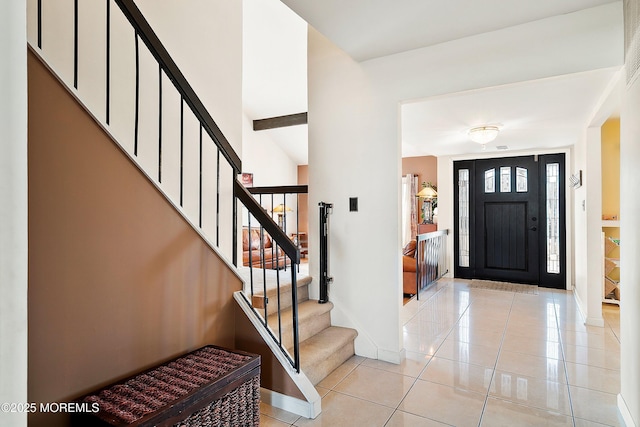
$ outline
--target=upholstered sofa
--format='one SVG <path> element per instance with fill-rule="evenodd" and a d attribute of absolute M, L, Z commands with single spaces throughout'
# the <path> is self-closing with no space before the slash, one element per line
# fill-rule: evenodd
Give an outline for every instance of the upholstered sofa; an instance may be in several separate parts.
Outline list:
<path fill-rule="evenodd" d="M 260 228 L 251 228 L 251 238 L 249 238 L 249 228 L 243 227 L 242 233 L 243 255 L 243 266 L 249 266 L 251 260 L 251 265 L 255 268 L 275 269 L 284 267 L 286 258 L 283 251 L 280 248 L 276 249 L 270 236 L 265 231 L 263 236 L 264 250 L 263 252 L 260 247 Z M 264 264 L 263 261 L 263 255 L 264 257 Z"/>
<path fill-rule="evenodd" d="M 417 281 L 416 274 L 417 270 L 416 247 L 416 240 L 411 240 L 403 249 L 402 263 L 403 267 L 403 294 L 413 295 L 417 293 Z"/>

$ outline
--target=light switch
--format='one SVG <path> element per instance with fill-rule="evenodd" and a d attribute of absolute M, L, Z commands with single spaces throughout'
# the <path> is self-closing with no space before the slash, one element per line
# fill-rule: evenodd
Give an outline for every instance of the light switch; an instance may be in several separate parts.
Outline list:
<path fill-rule="evenodd" d="M 356 197 L 350 197 L 349 200 L 349 211 L 352 212 L 357 212 L 358 210 L 358 198 Z"/>

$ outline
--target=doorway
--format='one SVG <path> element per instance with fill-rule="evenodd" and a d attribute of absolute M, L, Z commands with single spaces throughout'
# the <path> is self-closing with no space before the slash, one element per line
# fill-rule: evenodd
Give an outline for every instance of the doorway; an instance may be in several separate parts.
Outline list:
<path fill-rule="evenodd" d="M 454 208 L 456 215 L 454 247 L 455 259 L 455 276 L 470 279 L 483 279 L 524 283 L 562 289 L 566 287 L 566 258 L 564 154 L 554 154 L 470 160 L 454 162 Z"/>

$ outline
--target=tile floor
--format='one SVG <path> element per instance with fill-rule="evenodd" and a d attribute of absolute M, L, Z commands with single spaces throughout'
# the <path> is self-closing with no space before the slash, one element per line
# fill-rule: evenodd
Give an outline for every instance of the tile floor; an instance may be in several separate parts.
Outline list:
<path fill-rule="evenodd" d="M 540 288 L 537 295 L 472 288 L 467 281 L 444 279 L 422 294 L 420 302 L 413 300 L 401 308 L 406 359 L 402 364 L 396 365 L 355 356 L 338 368 L 316 387 L 322 398 L 322 413 L 314 421 L 262 404 L 260 425 L 269 427 L 294 426 L 445 426 L 614 426 L 625 425 L 618 414 L 616 401 L 619 390 L 619 316 L 617 306 L 605 306 L 604 315 L 606 324 L 604 328 L 585 326 L 571 293 Z"/>

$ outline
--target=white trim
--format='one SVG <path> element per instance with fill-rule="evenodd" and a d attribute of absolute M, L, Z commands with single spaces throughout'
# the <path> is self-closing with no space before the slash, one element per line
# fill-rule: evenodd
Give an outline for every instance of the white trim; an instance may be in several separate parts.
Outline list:
<path fill-rule="evenodd" d="M 624 399 L 621 394 L 617 394 L 617 405 L 621 415 L 627 427 L 638 427 L 634 422 L 633 418 L 629 409 Z"/>
<path fill-rule="evenodd" d="M 306 399 L 306 401 L 283 395 L 272 391 L 273 395 L 269 395 L 269 399 L 273 399 L 271 405 L 308 418 L 314 418 L 321 413 L 321 398 L 314 386 L 303 372 L 297 373 L 264 327 L 251 308 L 243 295 L 242 291 L 235 291 L 234 298 L 240 307 L 281 365 Z"/>
<path fill-rule="evenodd" d="M 400 364 L 406 357 L 406 350 L 407 349 L 403 348 L 399 351 L 394 351 L 383 349 L 378 349 L 378 359 L 387 362 L 395 364 Z"/>
<path fill-rule="evenodd" d="M 574 287 L 572 291 L 577 304 L 578 311 L 582 319 L 584 319 L 584 324 L 586 325 L 598 327 L 605 327 L 604 319 L 601 317 L 588 317 L 586 316 L 584 307 L 580 298 Z"/>
<path fill-rule="evenodd" d="M 313 402 L 309 402 L 279 393 L 265 388 L 261 388 L 261 400 L 266 404 L 301 416 L 310 419 L 316 418 L 321 413 L 321 399 Z"/>

